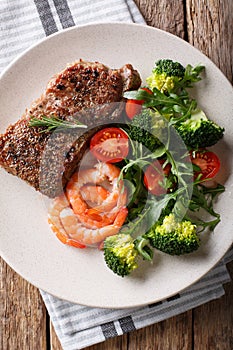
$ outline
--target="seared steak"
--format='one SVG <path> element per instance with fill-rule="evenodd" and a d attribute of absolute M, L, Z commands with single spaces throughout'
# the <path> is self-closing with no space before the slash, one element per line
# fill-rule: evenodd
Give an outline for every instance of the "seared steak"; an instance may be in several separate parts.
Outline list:
<path fill-rule="evenodd" d="M 88 145 L 89 140 L 97 128 L 101 128 L 101 123 L 114 122 L 120 117 L 123 106 L 123 92 L 129 90 L 138 88 L 142 82 L 138 73 L 129 63 L 120 69 L 111 69 L 100 63 L 94 62 L 85 62 L 81 60 L 69 66 L 50 80 L 44 93 L 39 99 L 35 101 L 22 117 L 14 125 L 10 125 L 4 134 L 0 136 L 0 165 L 10 173 L 19 177 L 44 194 L 50 197 L 55 197 L 61 192 L 81 159 Z M 89 127 L 87 132 L 81 131 L 57 131 L 52 134 L 40 127 L 30 127 L 29 122 L 32 117 L 41 118 L 42 116 L 51 117 L 55 116 L 63 120 L 77 119 Z"/>

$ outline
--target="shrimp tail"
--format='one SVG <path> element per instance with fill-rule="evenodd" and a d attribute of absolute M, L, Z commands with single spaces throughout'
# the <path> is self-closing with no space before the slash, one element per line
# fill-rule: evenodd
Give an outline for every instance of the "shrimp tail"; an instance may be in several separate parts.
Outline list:
<path fill-rule="evenodd" d="M 122 207 L 119 211 L 113 224 L 113 226 L 120 228 L 124 223 L 128 214 L 128 209 L 126 207 Z"/>
<path fill-rule="evenodd" d="M 60 232 L 59 231 L 56 235 L 59 240 L 64 244 L 66 244 L 70 246 L 74 246 L 73 247 L 82 249 L 86 248 L 86 245 L 80 243 L 76 240 L 66 237 L 65 235 Z"/>
<path fill-rule="evenodd" d="M 48 222 L 52 230 L 56 235 L 57 238 L 64 244 L 65 244 L 78 248 L 82 249 L 87 247 L 85 246 L 87 245 L 82 244 L 76 240 L 69 238 L 68 235 L 63 232 L 62 232 L 54 225 L 50 219 L 48 219 Z"/>

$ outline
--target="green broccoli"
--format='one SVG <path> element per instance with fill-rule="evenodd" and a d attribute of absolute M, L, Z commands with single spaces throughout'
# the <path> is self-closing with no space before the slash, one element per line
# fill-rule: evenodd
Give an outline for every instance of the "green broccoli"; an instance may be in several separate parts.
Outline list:
<path fill-rule="evenodd" d="M 146 80 L 148 85 L 151 89 L 156 88 L 162 92 L 164 93 L 167 92 L 172 92 L 176 86 L 179 81 L 182 80 L 185 74 L 185 69 L 179 62 L 175 62 L 169 59 L 160 59 L 155 63 L 155 67 L 153 68 L 152 73 Z"/>
<path fill-rule="evenodd" d="M 176 217 L 174 213 L 170 213 L 164 217 L 162 223 L 158 222 L 150 228 L 150 229 L 145 235 L 149 240 L 152 247 L 171 255 L 178 255 L 190 253 L 198 249 L 200 244 L 200 240 L 197 234 L 196 230 L 196 226 L 189 220 L 185 220 L 179 221 Z"/>
<path fill-rule="evenodd" d="M 178 62 L 173 61 L 170 59 L 161 59 L 156 62 L 156 66 L 154 69 L 155 72 L 159 74 L 164 74 L 164 73 L 168 76 L 173 76 L 181 78 L 183 78 L 185 73 L 185 68 Z"/>
<path fill-rule="evenodd" d="M 107 237 L 104 242 L 104 258 L 107 265 L 112 271 L 118 275 L 123 277 L 130 274 L 134 270 L 139 267 L 136 261 L 139 254 L 134 244 L 134 239 L 128 234 L 119 234 L 113 236 Z"/>
<path fill-rule="evenodd" d="M 175 127 L 187 147 L 194 149 L 202 148 L 211 146 L 215 144 L 222 138 L 224 133 L 224 129 L 214 122 L 208 119 L 203 111 L 197 110 L 189 119 L 183 122 L 177 124 Z"/>
<path fill-rule="evenodd" d="M 113 272 L 122 277 L 130 274 L 134 270 L 139 267 L 137 261 L 140 256 L 145 260 L 151 261 L 153 257 L 153 253 L 149 245 L 149 241 L 141 236 L 138 236 L 135 240 L 131 235 L 127 233 L 119 233 L 119 234 L 112 236 L 106 238 L 104 242 L 104 258 L 107 265 Z"/>
<path fill-rule="evenodd" d="M 127 131 L 131 140 L 141 143 L 148 149 L 152 152 L 162 144 L 163 132 L 166 126 L 166 122 L 161 115 L 157 112 L 147 108 L 142 110 L 142 112 L 134 117 L 129 125 L 129 129 Z"/>
<path fill-rule="evenodd" d="M 153 68 L 152 73 L 146 80 L 149 87 L 152 91 L 155 88 L 165 94 L 181 92 L 182 91 L 193 86 L 193 83 L 197 82 L 201 80 L 200 73 L 204 70 L 204 66 L 200 65 L 193 67 L 189 64 L 184 68 L 183 65 L 178 62 L 173 61 L 169 59 L 161 59 L 155 63 L 155 67 Z"/>

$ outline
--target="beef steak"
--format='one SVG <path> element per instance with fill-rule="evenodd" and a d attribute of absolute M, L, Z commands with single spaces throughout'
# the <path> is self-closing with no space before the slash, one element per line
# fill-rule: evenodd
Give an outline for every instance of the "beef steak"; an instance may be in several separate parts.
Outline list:
<path fill-rule="evenodd" d="M 49 81 L 45 91 L 40 98 L 33 102 L 31 106 L 15 124 L 9 126 L 4 134 L 0 135 L 0 165 L 10 173 L 19 177 L 27 182 L 37 190 L 50 197 L 55 197 L 61 192 L 81 159 L 91 137 L 96 130 L 101 127 L 101 123 L 116 122 L 122 112 L 123 104 L 123 91 L 136 89 L 141 85 L 141 80 L 137 71 L 129 63 L 119 69 L 111 69 L 99 62 L 87 62 L 80 60 L 68 66 Z M 29 123 L 32 117 L 41 118 L 42 116 L 58 118 L 64 120 L 76 119 L 88 126 L 87 131 L 60 130 L 53 133 L 47 131 L 40 127 L 31 127 Z"/>

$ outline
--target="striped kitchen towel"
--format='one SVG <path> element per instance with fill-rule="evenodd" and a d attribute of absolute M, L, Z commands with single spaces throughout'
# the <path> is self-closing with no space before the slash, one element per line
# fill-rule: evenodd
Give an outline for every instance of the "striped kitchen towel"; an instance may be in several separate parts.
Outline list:
<path fill-rule="evenodd" d="M 138 308 L 118 310 L 93 308 L 82 306 L 58 299 L 43 291 L 41 293 L 56 331 L 64 350 L 78 350 L 116 336 L 150 325 L 191 309 L 197 306 L 224 295 L 223 284 L 230 280 L 225 263 L 233 259 L 233 250 L 231 250 L 221 262 L 204 277 L 191 287 L 172 297 L 154 304 Z M 72 26 L 94 22 L 115 21 L 145 23 L 143 18 L 133 0 L 16 0 L 1 0 L 0 5 L 0 72 L 4 69 L 15 57 L 37 41 L 55 32 Z"/>
<path fill-rule="evenodd" d="M 113 21 L 126 22 L 145 23 L 144 19 L 132 0 L 40 0 L 0 0 L 0 72 L 19 54 L 42 38 L 61 30 L 72 26 L 95 22 Z"/>

